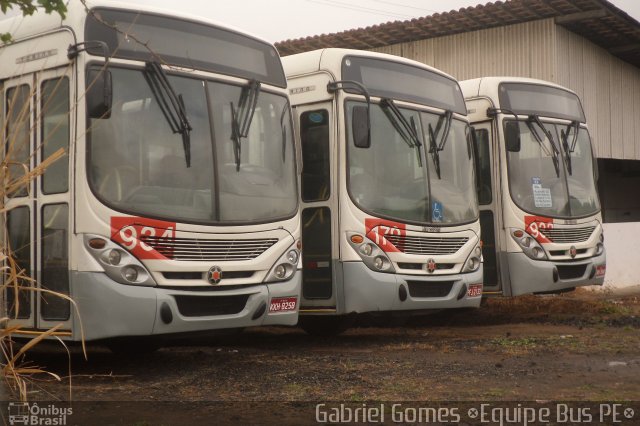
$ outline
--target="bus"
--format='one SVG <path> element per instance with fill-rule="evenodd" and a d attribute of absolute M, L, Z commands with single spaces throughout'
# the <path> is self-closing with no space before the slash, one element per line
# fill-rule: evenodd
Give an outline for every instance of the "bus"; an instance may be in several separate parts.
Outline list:
<path fill-rule="evenodd" d="M 596 188 L 597 170 L 591 139 L 580 99 L 575 93 L 565 88 L 545 81 L 511 77 L 485 77 L 461 82 L 470 120 L 475 129 L 478 157 L 478 195 L 483 245 L 485 295 L 515 296 L 524 294 L 555 293 L 570 291 L 579 286 L 603 285 L 606 268 L 606 261 L 600 204 Z"/>
<path fill-rule="evenodd" d="M 300 326 L 312 334 L 331 334 L 343 330 L 355 313 L 408 312 L 450 308 L 479 307 L 482 290 L 482 263 L 474 171 L 473 146 L 462 93 L 456 80 L 438 70 L 404 58 L 374 52 L 329 48 L 283 57 L 283 61 L 302 153 L 301 189 L 303 264 Z"/>
<path fill-rule="evenodd" d="M 0 83 L 3 102 L 6 153 L 14 181 L 44 162 L 61 147 L 66 154 L 27 186 L 5 194 L 7 240 L 21 269 L 35 280 L 21 279 L 21 291 L 11 286 L 5 293 L 5 311 L 23 336 L 58 326 L 54 334 L 69 341 L 129 338 L 129 342 L 145 341 L 139 336 L 171 336 L 263 325 L 296 325 L 302 279 L 297 157 L 286 77 L 274 45 L 240 31 L 182 13 L 96 0 L 86 5 L 71 1 L 65 19 L 42 13 L 3 21 L 0 32 L 11 32 L 14 41 L 1 47 Z M 68 294 L 73 303 L 52 293 Z"/>

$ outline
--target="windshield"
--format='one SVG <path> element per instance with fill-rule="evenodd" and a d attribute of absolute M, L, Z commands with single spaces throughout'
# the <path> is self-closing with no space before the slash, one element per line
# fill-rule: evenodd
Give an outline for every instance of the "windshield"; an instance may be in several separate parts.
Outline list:
<path fill-rule="evenodd" d="M 554 165 L 553 145 L 543 131 L 534 123 L 528 125 L 523 120 L 517 123 L 520 141 L 519 145 L 507 148 L 507 156 L 509 183 L 512 198 L 517 205 L 526 212 L 552 217 L 581 217 L 596 213 L 600 208 L 595 185 L 591 144 L 588 132 L 585 128 L 579 128 L 573 152 L 569 152 L 575 130 L 566 125 L 543 123 L 544 127 L 549 131 L 559 152 L 557 156 L 558 168 Z M 568 129 L 571 129 L 568 138 L 568 146 L 561 142 Z M 543 142 L 537 141 L 531 129 L 538 133 Z M 507 126 L 514 120 L 505 120 L 505 134 Z M 567 166 L 568 160 L 571 162 L 570 174 Z"/>
<path fill-rule="evenodd" d="M 350 196 L 356 204 L 369 213 L 404 222 L 447 224 L 470 222 L 477 218 L 477 212 L 472 160 L 467 138 L 467 123 L 453 119 L 444 149 L 439 154 L 441 174 L 437 176 L 432 158 L 428 152 L 428 129 L 430 123 L 435 130 L 439 115 L 403 108 L 399 108 L 408 123 L 414 123 L 421 145 L 410 144 L 403 138 L 381 106 L 377 104 L 371 104 L 371 147 L 359 148 L 355 146 L 351 132 L 353 106 L 364 104 L 355 101 L 347 102 L 348 183 Z"/>
<path fill-rule="evenodd" d="M 110 207 L 132 214 L 168 219 L 178 222 L 211 223 L 232 222 L 263 222 L 293 215 L 297 206 L 295 160 L 288 102 L 285 97 L 263 92 L 259 93 L 251 125 L 246 138 L 241 138 L 239 143 L 240 157 L 236 162 L 237 141 L 232 140 L 232 103 L 237 108 L 243 87 L 169 75 L 168 80 L 177 95 L 181 95 L 191 128 L 188 151 L 180 134 L 173 132 L 142 70 L 111 68 L 113 82 L 113 107 L 110 119 L 92 119 L 89 123 L 88 179 L 95 194 Z M 186 162 L 189 151 L 191 162 Z"/>

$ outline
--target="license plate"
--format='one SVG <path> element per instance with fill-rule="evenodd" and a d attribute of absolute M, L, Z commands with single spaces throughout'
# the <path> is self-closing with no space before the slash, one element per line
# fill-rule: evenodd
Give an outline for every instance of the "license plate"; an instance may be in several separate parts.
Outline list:
<path fill-rule="evenodd" d="M 269 312 L 272 313 L 276 312 L 295 311 L 297 306 L 297 297 L 285 297 L 281 298 L 275 298 L 271 300 L 270 305 Z"/>
<path fill-rule="evenodd" d="M 468 297 L 477 297 L 482 295 L 483 285 L 481 284 L 473 284 L 469 286 L 467 294 Z"/>
<path fill-rule="evenodd" d="M 601 277 L 605 276 L 606 270 L 606 265 L 601 265 L 596 267 L 596 277 Z"/>

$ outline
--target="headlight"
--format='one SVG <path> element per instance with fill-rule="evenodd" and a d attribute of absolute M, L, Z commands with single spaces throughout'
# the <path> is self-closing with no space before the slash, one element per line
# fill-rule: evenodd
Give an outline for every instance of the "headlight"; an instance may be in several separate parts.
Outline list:
<path fill-rule="evenodd" d="M 480 245 L 476 245 L 476 246 L 472 251 L 465 263 L 462 270 L 462 273 L 468 273 L 477 271 L 482 263 L 482 251 Z"/>
<path fill-rule="evenodd" d="M 124 268 L 123 273 L 124 278 L 128 281 L 130 282 L 134 282 L 136 281 L 138 277 L 138 273 L 136 269 L 131 266 L 127 266 L 129 267 Z"/>
<path fill-rule="evenodd" d="M 296 242 L 277 260 L 265 279 L 264 282 L 276 282 L 289 280 L 298 268 L 298 262 L 300 258 L 300 252 L 298 249 L 299 243 Z"/>
<path fill-rule="evenodd" d="M 347 239 L 349 243 L 359 255 L 365 265 L 376 272 L 384 272 L 389 273 L 396 272 L 391 261 L 383 250 L 380 248 L 372 241 L 360 234 L 356 233 L 347 233 Z"/>
<path fill-rule="evenodd" d="M 360 250 L 359 250 L 363 255 L 367 256 L 371 256 L 373 251 L 373 245 L 368 243 L 367 243 L 360 245 Z"/>
<path fill-rule="evenodd" d="M 597 243 L 596 247 L 596 251 L 595 254 L 597 255 L 601 255 L 604 251 L 604 244 L 600 242 L 601 243 Z"/>
<path fill-rule="evenodd" d="M 288 262 L 292 264 L 298 264 L 299 254 L 297 250 L 290 250 L 287 254 L 287 258 Z"/>
<path fill-rule="evenodd" d="M 536 260 L 543 260 L 548 258 L 545 251 L 539 243 L 531 236 L 527 233 L 520 229 L 511 229 L 511 235 L 514 240 L 521 248 L 524 254 L 530 258 Z"/>
<path fill-rule="evenodd" d="M 109 264 L 115 266 L 119 264 L 121 260 L 122 257 L 119 250 L 117 249 L 112 249 L 107 252 L 106 253 L 106 259 Z"/>
<path fill-rule="evenodd" d="M 84 239 L 86 249 L 99 263 L 108 277 L 119 283 L 146 286 L 155 286 L 156 284 L 152 276 L 144 266 L 137 258 L 114 242 L 100 236 L 95 235 L 85 234 Z"/>

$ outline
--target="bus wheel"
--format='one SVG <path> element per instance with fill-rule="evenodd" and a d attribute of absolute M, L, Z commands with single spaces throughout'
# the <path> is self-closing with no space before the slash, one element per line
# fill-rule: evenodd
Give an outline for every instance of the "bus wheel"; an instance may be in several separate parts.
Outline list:
<path fill-rule="evenodd" d="M 133 338 L 118 338 L 110 340 L 104 343 L 111 352 L 117 355 L 143 355 L 152 353 L 156 351 L 161 347 L 161 343 L 156 339 L 152 339 L 140 337 Z"/>
<path fill-rule="evenodd" d="M 352 318 L 345 316 L 301 316 L 297 325 L 310 335 L 324 337 L 335 336 L 340 334 L 350 327 L 352 323 Z"/>

